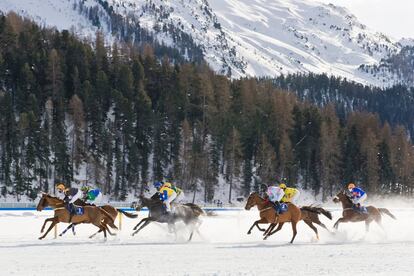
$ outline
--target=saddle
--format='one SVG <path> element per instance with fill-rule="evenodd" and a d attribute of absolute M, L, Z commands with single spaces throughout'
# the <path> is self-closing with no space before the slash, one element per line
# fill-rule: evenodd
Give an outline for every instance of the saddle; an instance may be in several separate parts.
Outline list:
<path fill-rule="evenodd" d="M 354 204 L 352 207 L 353 210 L 360 214 L 368 214 L 368 211 L 366 207 L 364 206 L 358 206 Z"/>
<path fill-rule="evenodd" d="M 278 205 L 274 203 L 273 202 L 273 206 L 275 210 L 278 214 L 282 214 L 286 212 L 288 209 L 288 204 L 284 203 L 279 203 Z"/>
<path fill-rule="evenodd" d="M 84 207 L 73 204 L 68 204 L 66 209 L 68 210 L 71 215 L 83 215 L 84 213 Z"/>

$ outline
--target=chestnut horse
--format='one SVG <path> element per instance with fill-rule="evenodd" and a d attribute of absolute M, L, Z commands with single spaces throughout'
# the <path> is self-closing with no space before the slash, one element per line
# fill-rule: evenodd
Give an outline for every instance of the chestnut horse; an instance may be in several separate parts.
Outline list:
<path fill-rule="evenodd" d="M 277 222 L 273 222 L 276 215 L 276 212 L 274 208 L 272 203 L 262 198 L 257 193 L 253 192 L 249 197 L 245 209 L 248 210 L 253 206 L 257 205 L 260 212 L 261 219 L 255 222 L 249 230 L 247 234 L 250 234 L 253 227 L 255 226 L 261 231 L 265 231 L 264 233 L 265 239 L 282 229 L 284 222 L 289 222 L 282 217 L 284 214 L 280 215 L 281 217 Z M 319 207 L 307 206 L 301 207 L 300 209 L 293 204 L 289 204 L 288 210 L 289 212 L 289 208 L 295 210 L 294 206 L 300 210 L 300 216 L 299 220 L 303 220 L 315 233 L 317 239 L 319 239 L 318 230 L 312 223 L 316 223 L 328 231 L 327 227 L 319 220 L 319 214 L 324 214 L 327 218 L 332 219 L 332 214 L 328 211 L 324 209 Z M 258 224 L 262 224 L 263 223 L 271 223 L 267 230 L 261 229 Z M 272 231 L 277 224 L 278 226 L 277 230 Z M 296 229 L 296 226 L 294 227 L 292 222 L 292 229 Z"/>
<path fill-rule="evenodd" d="M 337 203 L 341 202 L 343 210 L 342 217 L 338 219 L 334 225 L 334 229 L 338 229 L 339 223 L 348 222 L 358 222 L 365 221 L 366 231 L 367 233 L 369 230 L 369 226 L 371 222 L 375 220 L 376 223 L 382 228 L 382 214 L 386 214 L 395 220 L 396 218 L 388 209 L 384 208 L 378 208 L 371 206 L 366 207 L 368 212 L 367 214 L 359 212 L 353 209 L 353 204 L 350 198 L 347 194 L 346 190 L 341 190 L 333 199 L 334 202 Z"/>
<path fill-rule="evenodd" d="M 292 244 L 296 236 L 297 232 L 296 226 L 301 217 L 301 211 L 298 207 L 293 204 L 288 204 L 288 210 L 283 213 L 278 215 L 275 210 L 271 202 L 268 201 L 261 198 L 257 192 L 252 192 L 249 197 L 246 204 L 245 209 L 248 210 L 257 205 L 258 209 L 260 213 L 260 220 L 255 221 L 247 233 L 250 234 L 253 227 L 256 226 L 259 230 L 264 231 L 264 230 L 260 228 L 258 224 L 268 224 L 268 223 L 276 225 L 278 223 L 283 225 L 286 222 L 291 222 L 292 226 L 293 236 L 290 242 Z M 264 239 L 268 239 L 266 238 L 273 233 L 268 230 Z M 273 226 L 271 225 L 269 228 Z"/>
<path fill-rule="evenodd" d="M 120 209 L 118 209 L 110 205 L 105 205 L 103 206 L 99 206 L 99 208 L 101 208 L 109 214 L 111 218 L 111 220 L 108 217 L 104 218 L 104 223 L 109 224 L 112 228 L 111 221 L 116 221 L 115 220 L 117 216 L 118 214 L 119 213 L 124 214 L 126 217 L 131 218 L 137 218 L 139 214 L 133 214 Z M 77 224 L 73 223 L 72 223 L 64 230 L 62 232 L 59 236 L 63 236 L 69 229 L 73 229 L 72 230 L 75 235 L 74 229 Z M 78 200 L 74 204 L 81 206 L 96 206 L 94 205 L 86 204 L 82 201 Z M 94 234 L 89 237 L 94 237 L 94 236 L 99 233 L 103 231 L 99 230 Z M 113 236 L 114 234 L 108 228 L 107 230 L 109 234 Z"/>
<path fill-rule="evenodd" d="M 47 222 L 51 221 L 52 223 L 46 232 L 43 236 L 39 237 L 39 239 L 43 239 L 52 229 L 55 225 L 61 222 L 68 223 L 74 222 L 74 224 L 83 223 L 90 223 L 94 225 L 104 232 L 104 236 L 106 240 L 106 231 L 108 230 L 107 223 L 104 221 L 107 220 L 109 225 L 114 228 L 117 229 L 112 218 L 107 212 L 100 208 L 95 206 L 84 206 L 84 214 L 80 215 L 74 215 L 70 222 L 70 214 L 68 210 L 64 207 L 64 201 L 56 197 L 51 196 L 45 193 L 43 193 L 41 198 L 37 206 L 37 211 L 41 211 L 45 208 L 49 206 L 54 208 L 54 217 L 46 219 L 41 229 L 42 234 Z"/>

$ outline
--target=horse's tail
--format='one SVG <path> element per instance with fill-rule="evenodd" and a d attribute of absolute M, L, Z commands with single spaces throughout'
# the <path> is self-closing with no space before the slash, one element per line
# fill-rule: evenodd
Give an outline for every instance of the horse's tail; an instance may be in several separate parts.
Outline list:
<path fill-rule="evenodd" d="M 127 212 L 121 209 L 117 209 L 118 212 L 123 214 L 124 215 L 129 218 L 137 218 L 138 216 L 138 214 L 135 214 Z"/>
<path fill-rule="evenodd" d="M 205 214 L 204 210 L 203 210 L 197 205 L 193 203 L 185 203 L 184 206 L 186 206 L 190 207 L 197 217 L 198 216 Z"/>
<path fill-rule="evenodd" d="M 396 218 L 388 209 L 384 208 L 378 208 L 378 210 L 379 210 L 381 214 L 385 214 L 389 216 L 395 220 L 396 220 Z"/>
<path fill-rule="evenodd" d="M 114 229 L 118 229 L 118 228 L 114 223 L 114 219 L 105 209 L 97 207 L 95 207 L 100 209 L 100 210 L 103 214 L 108 220 L 108 223 L 107 223 L 110 227 Z"/>
<path fill-rule="evenodd" d="M 332 220 L 332 214 L 331 212 L 324 209 L 320 207 L 306 206 L 304 206 L 299 209 L 304 210 L 319 214 L 323 214 L 325 216 L 329 219 Z"/>

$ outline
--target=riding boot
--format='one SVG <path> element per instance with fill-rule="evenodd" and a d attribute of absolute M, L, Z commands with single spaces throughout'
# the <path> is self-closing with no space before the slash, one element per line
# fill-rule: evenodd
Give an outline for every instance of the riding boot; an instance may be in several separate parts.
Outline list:
<path fill-rule="evenodd" d="M 72 217 L 73 218 L 75 212 L 75 208 L 73 204 L 74 203 L 69 203 L 69 223 L 73 222 L 72 221 Z"/>
<path fill-rule="evenodd" d="M 274 208 L 277 214 L 281 213 L 280 212 L 280 202 L 278 201 L 274 201 L 276 202 L 272 202 L 274 206 Z"/>

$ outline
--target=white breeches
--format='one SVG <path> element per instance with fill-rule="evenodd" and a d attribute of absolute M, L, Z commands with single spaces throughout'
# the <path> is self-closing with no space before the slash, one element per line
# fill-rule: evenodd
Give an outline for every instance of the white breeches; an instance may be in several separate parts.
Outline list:
<path fill-rule="evenodd" d="M 359 198 L 356 198 L 352 199 L 352 202 L 355 204 L 359 204 L 363 205 L 361 204 L 366 200 L 367 196 L 367 194 L 365 194 Z"/>
<path fill-rule="evenodd" d="M 175 193 L 173 193 L 169 196 L 168 197 L 165 201 L 164 199 L 164 204 L 165 204 L 167 211 L 169 211 L 170 213 L 171 209 L 171 203 L 176 199 L 177 195 L 177 193 L 173 192 Z"/>
<path fill-rule="evenodd" d="M 70 199 L 69 203 L 74 203 L 76 200 L 81 198 L 83 194 L 80 189 L 79 191 L 78 189 L 78 192 Z"/>
<path fill-rule="evenodd" d="M 283 198 L 284 194 L 285 193 L 271 193 L 269 196 L 270 201 L 274 202 L 279 201 Z"/>

